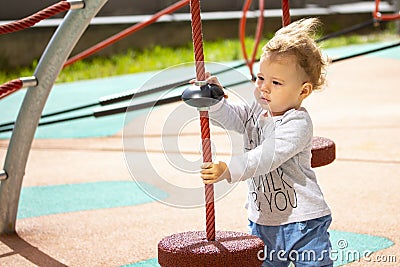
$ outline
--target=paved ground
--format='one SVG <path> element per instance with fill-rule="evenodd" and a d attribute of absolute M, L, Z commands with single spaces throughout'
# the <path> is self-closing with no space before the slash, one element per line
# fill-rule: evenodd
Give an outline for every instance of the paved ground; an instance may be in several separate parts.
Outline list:
<path fill-rule="evenodd" d="M 399 77 L 400 61 L 394 58 L 372 57 L 363 57 L 331 65 L 328 72 L 329 87 L 323 91 L 312 95 L 304 104 L 310 112 L 314 121 L 315 135 L 327 137 L 335 141 L 337 148 L 337 161 L 327 166 L 316 169 L 320 184 L 333 213 L 332 229 L 339 233 L 348 232 L 367 235 L 354 240 L 370 248 L 376 240 L 367 237 L 384 237 L 391 245 L 372 254 L 369 262 L 362 260 L 351 263 L 345 266 L 400 266 L 400 233 L 399 229 L 400 213 L 400 140 Z M 204 208 L 182 209 L 152 201 L 134 205 L 59 213 L 36 217 L 19 218 L 17 222 L 17 235 L 0 237 L 0 266 L 121 266 L 131 264 L 135 266 L 153 266 L 132 264 L 157 257 L 157 242 L 167 235 L 184 231 L 204 229 Z M 108 181 L 133 181 L 126 165 L 121 132 L 113 136 L 71 139 L 36 139 L 33 145 L 24 180 L 24 187 L 90 183 L 98 183 Z M 176 142 L 179 135 L 179 148 L 166 151 L 169 156 L 181 153 L 185 159 L 199 158 L 199 128 L 196 123 L 191 124 L 180 132 L 176 129 L 161 136 L 162 120 L 177 109 L 180 104 L 171 104 L 161 108 L 149 119 L 145 133 L 145 152 L 140 144 L 143 139 L 143 130 L 128 135 L 129 147 L 124 149 L 138 165 L 134 173 L 137 180 L 145 181 L 149 179 L 147 165 L 141 162 L 146 154 L 155 170 L 162 173 L 172 183 L 183 183 L 187 186 L 197 187 L 199 183 L 194 174 L 186 174 L 172 168 L 160 146 L 162 136 Z M 244 183 L 234 188 L 232 192 L 216 203 L 217 230 L 246 231 L 246 214 L 243 208 L 246 189 Z M 213 128 L 213 138 L 218 145 L 226 142 L 223 132 Z M 4 160 L 8 140 L 0 140 L 0 159 Z M 382 263 L 390 256 L 397 256 L 397 263 Z M 220 158 L 228 157 L 229 149 L 221 148 Z M 130 123 L 139 125 L 143 118 L 139 116 Z M 53 205 L 49 200 L 41 205 Z M 61 195 L 53 195 L 55 201 Z"/>

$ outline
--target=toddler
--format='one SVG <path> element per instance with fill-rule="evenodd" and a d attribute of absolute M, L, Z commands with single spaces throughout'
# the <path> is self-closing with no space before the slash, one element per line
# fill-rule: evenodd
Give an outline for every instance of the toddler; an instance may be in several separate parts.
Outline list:
<path fill-rule="evenodd" d="M 331 247 L 328 228 L 331 222 L 331 212 L 324 198 L 316 179 L 316 175 L 311 167 L 311 153 L 313 134 L 313 125 L 307 110 L 300 105 L 315 90 L 320 89 L 324 84 L 326 61 L 323 57 L 319 48 L 313 39 L 319 20 L 314 17 L 294 22 L 276 32 L 274 36 L 263 48 L 254 91 L 255 102 L 251 105 L 241 105 L 230 103 L 228 99 L 223 99 L 209 110 L 210 117 L 228 130 L 233 130 L 243 134 L 245 142 L 245 154 L 233 157 L 229 163 L 222 162 L 202 164 L 201 176 L 205 184 L 215 183 L 225 179 L 230 183 L 246 180 L 248 185 L 247 205 L 250 233 L 261 238 L 266 246 L 263 255 L 263 266 L 287 266 L 292 262 L 297 266 L 334 266 L 329 254 Z M 217 78 L 207 73 L 207 82 L 221 86 Z"/>

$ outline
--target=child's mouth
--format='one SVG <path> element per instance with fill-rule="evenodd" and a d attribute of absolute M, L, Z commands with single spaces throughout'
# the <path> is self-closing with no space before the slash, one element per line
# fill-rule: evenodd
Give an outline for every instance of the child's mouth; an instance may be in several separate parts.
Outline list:
<path fill-rule="evenodd" d="M 262 96 L 261 95 L 261 99 L 264 101 L 269 102 L 267 103 L 271 102 L 271 100 Z"/>

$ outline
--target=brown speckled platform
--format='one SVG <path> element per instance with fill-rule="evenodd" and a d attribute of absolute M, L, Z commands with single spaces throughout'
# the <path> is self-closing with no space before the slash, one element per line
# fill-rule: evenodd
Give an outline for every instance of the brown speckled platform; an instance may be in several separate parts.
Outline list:
<path fill-rule="evenodd" d="M 323 166 L 327 165 L 331 163 L 335 160 L 336 156 L 335 147 L 335 143 L 331 140 L 327 138 L 323 137 L 314 136 L 313 139 L 312 149 L 312 153 L 311 166 L 314 168 Z"/>
<path fill-rule="evenodd" d="M 158 245 L 158 262 L 163 267 L 198 267 L 211 266 L 215 267 L 222 266 L 246 266 L 250 267 L 255 266 L 259 267 L 262 263 L 257 256 L 265 248 L 262 240 L 257 237 L 240 232 L 224 231 L 217 231 L 215 241 L 207 241 L 205 231 L 189 231 L 168 236 L 162 239 Z"/>

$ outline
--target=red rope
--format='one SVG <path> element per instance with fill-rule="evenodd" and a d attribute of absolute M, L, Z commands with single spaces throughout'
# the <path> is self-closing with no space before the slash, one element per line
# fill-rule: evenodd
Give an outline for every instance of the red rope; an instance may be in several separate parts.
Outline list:
<path fill-rule="evenodd" d="M 391 20 L 395 20 L 400 19 L 400 14 L 382 14 L 379 12 L 379 8 L 380 0 L 375 0 L 375 9 L 373 13 L 373 17 L 378 20 L 388 21 Z"/>
<path fill-rule="evenodd" d="M 68 59 L 64 65 L 64 67 L 68 66 L 95 53 L 112 44 L 128 36 L 132 33 L 137 31 L 157 21 L 161 16 L 172 13 L 177 10 L 185 6 L 189 3 L 189 0 L 182 0 L 168 7 L 153 15 L 149 20 L 142 22 L 136 24 L 122 31 L 121 32 L 110 37 L 90 48 Z"/>
<path fill-rule="evenodd" d="M 215 240 L 215 218 L 214 195 L 214 188 L 213 184 L 205 185 L 205 191 L 206 213 L 206 231 L 207 241 L 211 241 Z M 212 156 L 210 136 L 209 119 L 208 115 L 208 111 L 200 111 L 201 138 L 202 138 L 203 162 L 212 162 Z"/>
<path fill-rule="evenodd" d="M 205 76 L 204 57 L 203 48 L 202 29 L 200 11 L 200 0 L 191 0 L 190 3 L 192 34 L 196 67 L 196 79 L 199 81 L 205 81 Z M 206 216 L 206 232 L 207 240 L 211 241 L 215 240 L 215 219 L 214 196 L 214 187 L 211 183 L 210 185 L 205 185 Z M 200 111 L 200 120 L 202 144 L 203 156 L 203 162 L 212 162 L 212 157 L 210 137 L 210 133 L 208 111 Z"/>
<path fill-rule="evenodd" d="M 31 27 L 42 20 L 49 18 L 59 13 L 66 11 L 70 9 L 71 5 L 69 2 L 65 1 L 60 1 L 62 2 L 57 3 L 38 12 L 30 16 L 23 19 L 6 24 L 2 25 L 0 25 L 0 34 L 5 34 L 22 30 Z"/>
<path fill-rule="evenodd" d="M 257 26 L 255 41 L 252 53 L 251 59 L 249 61 L 248 57 L 245 44 L 245 40 L 246 18 L 246 14 L 249 9 L 252 0 L 247 0 L 244 5 L 242 12 L 242 17 L 240 21 L 240 30 L 239 32 L 241 48 L 242 48 L 242 53 L 250 72 L 253 80 L 255 76 L 253 72 L 253 66 L 255 62 L 259 44 L 262 36 L 263 25 L 264 21 L 264 0 L 259 0 L 259 6 L 260 14 L 258 19 Z"/>
<path fill-rule="evenodd" d="M 290 17 L 289 0 L 282 0 L 282 22 L 283 26 L 285 26 L 289 25 L 291 20 Z"/>
<path fill-rule="evenodd" d="M 14 79 L 0 86 L 0 99 L 1 99 L 15 92 L 23 87 L 23 82 L 19 79 Z"/>
<path fill-rule="evenodd" d="M 204 81 L 205 79 L 204 56 L 203 49 L 202 28 L 200 12 L 200 0 L 191 0 L 190 2 L 191 18 L 192 32 L 194 52 L 195 59 L 196 65 L 196 77 L 198 81 Z"/>

